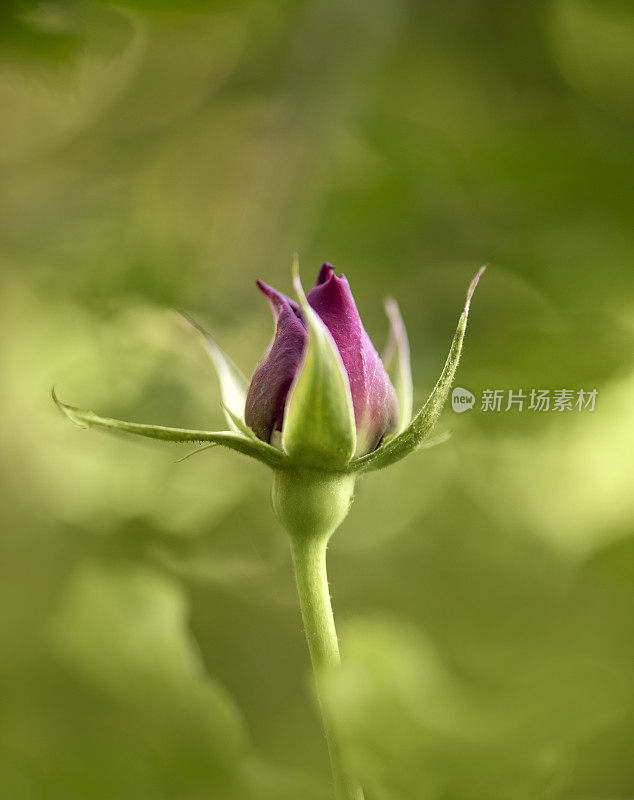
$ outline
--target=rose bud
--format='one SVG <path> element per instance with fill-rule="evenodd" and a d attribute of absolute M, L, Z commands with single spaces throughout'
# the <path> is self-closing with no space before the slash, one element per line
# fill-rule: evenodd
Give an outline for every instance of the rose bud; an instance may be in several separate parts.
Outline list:
<path fill-rule="evenodd" d="M 429 438 L 447 399 L 459 361 L 472 295 L 485 267 L 480 269 L 471 283 L 444 368 L 425 404 L 412 417 L 412 383 L 407 335 L 395 300 L 385 301 L 391 329 L 382 362 L 363 327 L 346 278 L 335 275 L 333 267 L 327 263 L 321 267 L 315 286 L 305 296 L 296 261 L 293 267 L 293 286 L 298 302 L 259 281 L 258 285 L 267 298 L 275 316 L 275 335 L 268 350 L 249 382 L 210 336 L 198 324 L 183 314 L 184 322 L 200 336 L 215 367 L 220 383 L 222 404 L 229 428 L 221 431 L 183 429 L 112 419 L 59 402 L 53 390 L 54 402 L 69 419 L 81 427 L 99 427 L 167 441 L 206 443 L 206 447 L 223 446 L 261 461 L 274 470 L 277 481 L 305 479 L 307 469 L 334 480 L 387 467 L 415 451 L 445 441 L 446 437 Z"/>
<path fill-rule="evenodd" d="M 379 356 L 363 326 L 346 278 L 337 276 L 332 266 L 326 262 L 321 268 L 315 285 L 307 294 L 308 305 L 317 313 L 331 335 L 342 361 L 350 388 L 354 413 L 357 441 L 355 455 L 363 455 L 374 450 L 385 437 L 396 430 L 398 418 L 398 403 L 395 391 Z M 287 398 L 293 382 L 300 370 L 308 337 L 305 320 L 298 304 L 261 281 L 257 281 L 257 285 L 269 301 L 275 318 L 275 333 L 269 348 L 253 375 L 246 398 L 245 421 L 258 437 L 266 442 L 277 443 L 282 429 Z"/>
<path fill-rule="evenodd" d="M 341 800 L 363 800 L 363 792 L 339 745 L 335 718 L 320 696 L 323 676 L 341 663 L 326 570 L 327 541 L 349 513 L 358 474 L 385 468 L 415 451 L 447 438 L 428 439 L 447 399 L 459 361 L 472 295 L 484 268 L 480 269 L 471 283 L 445 365 L 427 401 L 412 418 L 412 383 L 407 335 L 395 300 L 385 301 L 390 331 L 383 364 L 363 327 L 345 276 L 337 277 L 331 264 L 323 264 L 314 287 L 305 296 L 296 259 L 293 265 L 293 284 L 298 303 L 258 280 L 273 311 L 276 326 L 273 340 L 249 383 L 228 356 L 198 324 L 185 316 L 185 321 L 201 338 L 217 372 L 228 430 L 216 431 L 177 428 L 112 419 L 59 402 L 53 388 L 53 401 L 70 420 L 81 427 L 99 427 L 167 441 L 205 443 L 202 449 L 223 446 L 262 462 L 273 470 L 272 507 L 288 534 L 301 609 L 331 761 L 335 794 Z M 385 369 L 393 370 L 394 386 Z"/>

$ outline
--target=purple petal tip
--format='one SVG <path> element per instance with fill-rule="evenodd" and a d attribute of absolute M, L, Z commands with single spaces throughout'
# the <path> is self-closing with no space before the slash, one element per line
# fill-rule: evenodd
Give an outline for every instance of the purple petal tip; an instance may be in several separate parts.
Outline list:
<path fill-rule="evenodd" d="M 284 306 L 288 305 L 292 308 L 294 312 L 297 312 L 299 307 L 297 303 L 282 293 L 267 284 L 261 279 L 256 280 L 256 284 L 260 290 L 266 297 L 276 317 L 277 317 Z"/>
<path fill-rule="evenodd" d="M 322 265 L 318 274 L 315 285 L 317 286 L 321 285 L 325 283 L 333 276 L 335 271 L 333 265 L 325 261 Z"/>

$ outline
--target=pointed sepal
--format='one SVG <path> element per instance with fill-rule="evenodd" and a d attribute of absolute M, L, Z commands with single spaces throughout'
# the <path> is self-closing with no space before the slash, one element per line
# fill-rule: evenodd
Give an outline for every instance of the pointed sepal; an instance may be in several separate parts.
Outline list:
<path fill-rule="evenodd" d="M 413 398 L 413 389 L 409 343 L 404 323 L 397 303 L 394 298 L 386 298 L 385 303 L 385 310 L 390 323 L 390 328 L 386 345 L 382 360 L 396 392 L 398 403 L 398 418 L 397 427 L 394 435 L 401 433 L 409 424 L 412 418 Z"/>
<path fill-rule="evenodd" d="M 188 315 L 179 311 L 179 317 L 187 328 L 195 333 L 201 340 L 214 366 L 219 382 L 224 413 L 231 428 L 237 432 L 241 431 L 244 424 L 245 402 L 249 383 L 240 370 L 216 343 L 207 331 Z"/>
<path fill-rule="evenodd" d="M 485 269 L 484 265 L 473 279 L 469 287 L 464 308 L 460 317 L 447 359 L 439 379 L 423 407 L 405 429 L 397 436 L 387 441 L 385 445 L 365 456 L 354 460 L 350 465 L 350 469 L 357 471 L 374 471 L 388 466 L 400 460 L 411 452 L 425 445 L 426 440 L 436 423 L 449 394 L 458 365 L 467 324 L 470 302 L 480 277 Z"/>
<path fill-rule="evenodd" d="M 57 397 L 53 387 L 52 394 L 53 400 L 59 409 L 71 422 L 82 428 L 96 427 L 160 440 L 176 442 L 207 442 L 213 445 L 223 446 L 256 459 L 275 469 L 283 469 L 289 461 L 280 451 L 264 442 L 235 431 L 208 431 L 184 429 L 129 422 L 101 416 L 93 412 L 62 403 Z"/>
<path fill-rule="evenodd" d="M 344 468 L 350 461 L 356 449 L 356 427 L 350 385 L 341 357 L 332 336 L 316 312 L 309 306 L 300 279 L 296 260 L 293 265 L 293 284 L 308 331 L 308 341 L 305 347 L 300 368 L 290 389 L 285 410 L 282 434 L 282 448 L 291 459 L 307 464 L 333 469 Z"/>
<path fill-rule="evenodd" d="M 221 403 L 225 415 L 233 425 L 231 426 L 246 437 L 259 442 L 260 441 L 251 428 L 247 425 L 245 421 L 236 416 L 233 412 Z"/>

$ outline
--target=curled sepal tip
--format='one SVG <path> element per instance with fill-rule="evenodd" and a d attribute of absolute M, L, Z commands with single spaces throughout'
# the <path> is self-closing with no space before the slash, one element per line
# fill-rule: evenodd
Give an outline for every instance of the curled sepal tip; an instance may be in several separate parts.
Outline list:
<path fill-rule="evenodd" d="M 356 446 L 356 433 L 354 412 L 350 386 L 342 360 L 332 336 L 320 318 L 308 303 L 299 276 L 298 264 L 296 258 L 293 264 L 293 284 L 308 331 L 308 339 L 299 370 L 290 389 L 284 416 L 282 432 L 282 443 L 284 451 L 289 457 L 303 463 L 335 469 L 345 467 L 353 456 Z"/>
<path fill-rule="evenodd" d="M 437 422 L 453 382 L 459 361 L 468 318 L 470 303 L 477 284 L 487 266 L 483 266 L 478 271 L 469 286 L 466 299 L 445 365 L 435 386 L 424 405 L 411 422 L 400 434 L 389 440 L 377 450 L 351 462 L 350 469 L 360 471 L 373 471 L 389 466 L 425 444 L 426 439 Z"/>
<path fill-rule="evenodd" d="M 275 469 L 283 469 L 287 464 L 287 459 L 280 451 L 261 441 L 247 436 L 240 432 L 232 431 L 211 431 L 183 429 L 123 421 L 98 415 L 93 412 L 65 404 L 59 400 L 53 386 L 52 397 L 59 410 L 72 422 L 82 428 L 96 427 L 128 433 L 144 437 L 175 442 L 207 442 L 228 448 L 256 459 Z"/>

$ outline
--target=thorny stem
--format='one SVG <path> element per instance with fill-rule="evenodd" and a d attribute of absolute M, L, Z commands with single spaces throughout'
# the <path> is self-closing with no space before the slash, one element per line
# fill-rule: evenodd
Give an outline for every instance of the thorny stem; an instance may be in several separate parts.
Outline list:
<path fill-rule="evenodd" d="M 336 800 L 363 800 L 362 789 L 348 771 L 343 759 L 340 737 L 323 700 L 322 681 L 327 672 L 340 664 L 339 649 L 329 591 L 326 566 L 326 552 L 328 537 L 312 535 L 308 536 L 291 536 L 291 543 L 296 582 L 307 641 L 310 653 L 319 705 L 329 752 Z"/>

